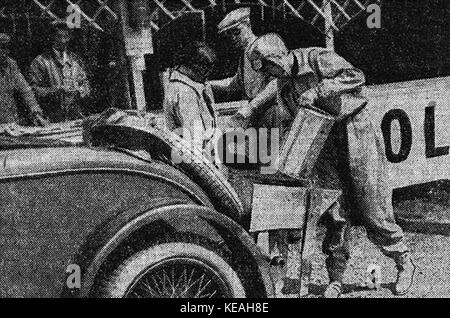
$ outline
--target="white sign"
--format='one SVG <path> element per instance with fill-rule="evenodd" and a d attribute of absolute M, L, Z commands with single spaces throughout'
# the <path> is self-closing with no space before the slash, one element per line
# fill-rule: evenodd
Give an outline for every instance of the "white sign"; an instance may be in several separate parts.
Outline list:
<path fill-rule="evenodd" d="M 447 77 L 373 86 L 368 87 L 366 93 L 370 100 L 368 106 L 372 111 L 379 135 L 384 142 L 386 156 L 389 162 L 391 184 L 393 188 L 400 187 L 433 181 L 450 179 L 450 157 L 449 153 L 450 139 L 450 83 L 450 77 Z"/>

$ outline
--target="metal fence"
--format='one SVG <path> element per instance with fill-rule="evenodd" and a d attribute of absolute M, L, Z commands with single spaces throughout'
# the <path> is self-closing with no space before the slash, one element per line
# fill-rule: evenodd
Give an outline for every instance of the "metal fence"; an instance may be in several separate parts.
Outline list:
<path fill-rule="evenodd" d="M 283 12 L 283 16 L 293 16 L 302 20 L 312 25 L 320 30 L 324 34 L 328 34 L 329 30 L 339 31 L 360 13 L 366 10 L 368 5 L 380 1 L 374 0 L 244 0 L 246 1 L 237 0 L 148 0 L 148 5 L 150 9 L 149 22 L 153 30 L 158 31 L 167 24 L 188 12 L 203 10 L 210 8 L 217 10 L 221 9 L 225 11 L 229 6 L 248 6 L 266 8 Z M 90 25 L 99 30 L 105 31 L 104 23 L 108 20 L 117 20 L 118 16 L 114 9 L 113 0 L 96 0 L 92 1 L 80 0 L 76 1 L 64 0 L 68 5 L 79 5 L 81 17 Z M 54 19 L 63 19 L 54 10 L 55 6 L 61 4 L 60 0 L 32 0 L 41 9 L 43 13 Z"/>

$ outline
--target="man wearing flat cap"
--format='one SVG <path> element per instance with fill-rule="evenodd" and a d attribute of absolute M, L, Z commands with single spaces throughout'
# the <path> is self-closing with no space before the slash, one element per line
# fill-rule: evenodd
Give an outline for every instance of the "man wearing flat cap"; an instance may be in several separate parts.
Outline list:
<path fill-rule="evenodd" d="M 0 124 L 20 122 L 18 105 L 24 105 L 26 108 L 24 112 L 29 118 L 28 118 L 33 124 L 43 126 L 49 123 L 42 117 L 42 111 L 37 102 L 31 88 L 20 71 L 15 61 L 9 57 L 9 49 L 10 37 L 6 34 L 0 32 Z"/>
<path fill-rule="evenodd" d="M 267 34 L 254 42 L 248 52 L 249 59 L 254 69 L 276 77 L 278 81 L 278 109 L 277 116 L 280 120 L 282 132 L 290 133 L 289 129 L 301 108 L 318 109 L 335 118 L 336 122 L 331 130 L 313 169 L 313 175 L 317 177 L 319 187 L 328 188 L 337 188 L 346 194 L 335 208 L 342 217 L 357 220 L 365 226 L 369 239 L 387 256 L 395 261 L 398 272 L 394 290 L 395 294 L 401 295 L 407 293 L 413 283 L 415 268 L 401 228 L 395 221 L 392 204 L 392 192 L 387 185 L 388 175 L 382 144 L 377 138 L 365 97 L 362 90 L 365 82 L 365 77 L 363 73 L 333 51 L 318 47 L 304 48 L 289 51 L 280 37 L 276 34 Z M 328 256 L 326 263 L 331 282 L 325 292 L 326 297 L 338 297 L 342 291 L 342 281 L 349 257 L 349 227 L 347 222 L 337 223 L 330 219 L 327 223 L 327 233 L 322 249 Z M 258 113 L 258 108 L 250 110 Z"/>
<path fill-rule="evenodd" d="M 227 35 L 235 46 L 241 50 L 243 54 L 241 56 L 236 74 L 230 78 L 220 80 L 212 81 L 210 83 L 214 93 L 226 97 L 240 95 L 242 99 L 249 100 L 253 108 L 264 109 L 264 113 L 273 106 L 276 94 L 276 82 L 273 78 L 255 70 L 252 68 L 247 56 L 248 50 L 257 37 L 253 32 L 251 28 L 250 17 L 250 8 L 245 7 L 234 10 L 227 14 L 223 20 L 218 24 L 218 33 Z M 270 111 L 266 114 L 265 121 L 270 121 Z M 237 112 L 244 111 L 247 113 L 247 108 L 243 108 Z M 240 123 L 244 125 L 249 123 Z"/>
<path fill-rule="evenodd" d="M 30 82 L 43 108 L 45 115 L 53 122 L 61 122 L 83 118 L 88 110 L 85 106 L 91 92 L 90 85 L 85 70 L 83 61 L 74 53 L 69 51 L 68 47 L 72 37 L 72 31 L 64 21 L 54 21 L 51 26 L 51 37 L 52 45 L 50 49 L 37 57 L 32 61 L 29 73 Z"/>

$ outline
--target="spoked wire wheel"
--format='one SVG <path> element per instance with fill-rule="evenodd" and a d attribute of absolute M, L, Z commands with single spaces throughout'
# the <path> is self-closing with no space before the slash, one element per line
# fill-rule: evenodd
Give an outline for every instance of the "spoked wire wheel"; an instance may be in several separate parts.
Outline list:
<path fill-rule="evenodd" d="M 222 256 L 220 251 L 210 249 L 196 243 L 178 242 L 172 242 L 155 245 L 134 254 L 122 262 L 112 274 L 105 278 L 101 284 L 101 297 L 140 298 L 243 298 L 246 294 L 242 283 L 237 273 Z"/>
<path fill-rule="evenodd" d="M 217 298 L 232 297 L 231 289 L 215 270 L 202 262 L 194 259 L 186 258 L 174 258 L 162 262 L 150 268 L 131 285 L 125 296 L 129 298 Z"/>

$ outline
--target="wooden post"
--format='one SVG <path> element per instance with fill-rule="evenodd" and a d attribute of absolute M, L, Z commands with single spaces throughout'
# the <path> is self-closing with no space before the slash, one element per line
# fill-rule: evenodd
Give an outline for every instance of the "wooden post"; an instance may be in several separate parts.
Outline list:
<path fill-rule="evenodd" d="M 145 61 L 145 54 L 153 54 L 152 36 L 150 27 L 143 28 L 136 30 L 130 27 L 129 22 L 128 0 L 119 0 L 118 5 L 122 23 L 122 30 L 125 42 L 126 52 L 127 57 L 129 57 L 133 79 L 137 110 L 144 111 L 146 110 L 146 103 L 143 76 L 142 72 L 146 70 Z"/>
<path fill-rule="evenodd" d="M 324 25 L 325 29 L 326 38 L 325 39 L 326 44 L 326 48 L 333 50 L 334 50 L 334 31 L 328 19 L 325 19 Z M 331 2 L 327 0 L 323 0 L 323 4 L 325 16 L 329 17 L 330 21 L 333 18 L 332 13 Z"/>

